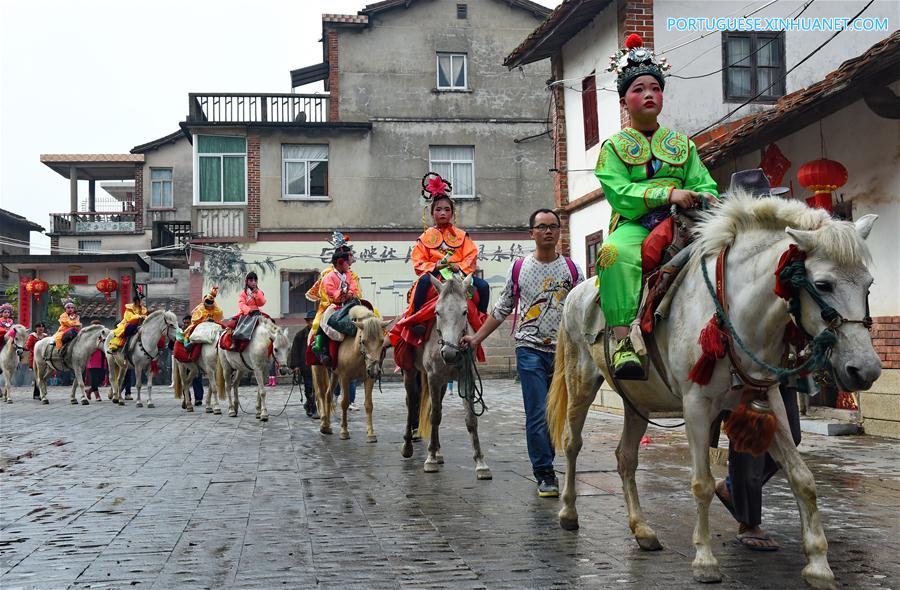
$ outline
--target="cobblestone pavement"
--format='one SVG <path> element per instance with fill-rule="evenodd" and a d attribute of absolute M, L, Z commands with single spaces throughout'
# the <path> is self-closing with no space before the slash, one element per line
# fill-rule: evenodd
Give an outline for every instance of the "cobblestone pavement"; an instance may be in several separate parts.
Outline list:
<path fill-rule="evenodd" d="M 687 448 L 683 432 L 649 428 L 652 443 L 642 449 L 638 482 L 648 520 L 656 529 L 666 550 L 644 554 L 631 538 L 613 455 L 622 419 L 597 412 L 588 419 L 579 475 L 581 530 L 567 533 L 557 525 L 558 500 L 537 499 L 524 446 L 523 412 L 517 383 L 491 380 L 484 389 L 490 409 L 479 423 L 486 457 L 493 471 L 494 481 L 476 481 L 460 403 L 447 403 L 442 436 L 446 463 L 441 474 L 424 474 L 425 444 L 418 443 L 411 461 L 399 456 L 405 408 L 399 384 L 386 384 L 375 400 L 377 444 L 365 443 L 364 412 L 351 412 L 351 440 L 319 434 L 317 423 L 306 417 L 296 392 L 282 415 L 274 416 L 288 399 L 286 387 L 269 396 L 270 422 L 184 411 L 166 388 L 157 388 L 156 408 L 114 407 L 109 401 L 71 407 L 62 388 L 51 390 L 49 407 L 32 402 L 29 390 L 17 389 L 14 404 L 1 407 L 0 588 L 423 588 L 700 587 L 691 580 L 691 538 L 695 509 L 690 493 Z M 897 588 L 900 583 L 898 560 L 900 468 L 897 443 L 872 437 L 827 438 L 808 434 L 800 447 L 816 476 L 832 564 L 840 586 L 850 588 Z M 777 553 L 753 553 L 734 543 L 735 524 L 715 500 L 711 521 L 726 588 L 800 588 L 804 560 L 799 542 L 799 516 L 783 476 L 777 475 L 766 488 L 764 522 L 783 546 Z"/>

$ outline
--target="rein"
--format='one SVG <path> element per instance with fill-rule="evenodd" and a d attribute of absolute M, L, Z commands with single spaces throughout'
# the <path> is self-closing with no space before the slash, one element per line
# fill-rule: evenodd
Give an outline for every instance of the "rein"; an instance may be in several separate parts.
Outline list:
<path fill-rule="evenodd" d="M 483 400 L 483 384 L 477 366 L 475 356 L 475 350 L 469 347 L 463 348 L 455 344 L 444 341 L 442 335 L 439 340 L 440 346 L 452 348 L 458 352 L 457 360 L 454 365 L 458 372 L 459 387 L 457 391 L 458 396 L 463 399 L 474 416 L 481 417 L 488 408 Z"/>

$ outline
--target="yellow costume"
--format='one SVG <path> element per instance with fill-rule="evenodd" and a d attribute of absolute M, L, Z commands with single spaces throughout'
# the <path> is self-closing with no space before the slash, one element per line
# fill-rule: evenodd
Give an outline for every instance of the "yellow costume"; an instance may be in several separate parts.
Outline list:
<path fill-rule="evenodd" d="M 142 304 L 130 303 L 132 304 L 126 304 L 123 318 L 114 330 L 114 334 L 115 338 L 111 341 L 109 348 L 110 352 L 114 351 L 121 347 L 124 343 L 124 333 L 127 326 L 131 323 L 136 323 L 146 318 L 148 314 L 147 307 Z"/>
<path fill-rule="evenodd" d="M 73 328 L 81 328 L 80 316 L 77 314 L 70 316 L 67 312 L 63 312 L 59 318 L 59 327 L 54 337 L 57 349 L 62 349 L 62 337 L 67 331 Z"/>
<path fill-rule="evenodd" d="M 325 283 L 323 279 L 334 270 L 334 266 L 329 264 L 320 274 L 318 279 L 312 287 L 306 292 L 306 297 L 309 301 L 318 302 L 316 315 L 309 332 L 309 342 L 313 340 L 318 330 L 321 320 L 322 315 L 327 308 L 334 302 L 327 294 Z M 359 291 L 359 299 L 363 298 L 361 291 L 359 277 L 351 268 L 347 273 L 351 276 L 352 282 L 356 284 Z"/>
<path fill-rule="evenodd" d="M 220 322 L 224 316 L 223 312 L 216 302 L 215 299 L 218 293 L 218 287 L 213 287 L 210 292 L 205 295 L 202 302 L 197 305 L 192 311 L 191 318 L 191 324 L 184 332 L 184 337 L 185 341 L 189 341 L 190 336 L 196 326 L 204 322 L 209 321 Z M 206 304 L 211 301 L 211 305 Z"/>

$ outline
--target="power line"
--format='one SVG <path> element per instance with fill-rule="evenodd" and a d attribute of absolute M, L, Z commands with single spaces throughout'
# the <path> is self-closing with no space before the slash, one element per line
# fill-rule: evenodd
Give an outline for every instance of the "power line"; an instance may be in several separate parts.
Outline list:
<path fill-rule="evenodd" d="M 718 125 L 729 118 L 732 115 L 765 94 L 765 92 L 780 82 L 785 81 L 788 75 L 818 52 L 845 29 L 839 29 L 821 44 L 800 61 L 788 70 L 784 75 L 777 78 L 765 88 L 756 95 L 732 110 L 716 121 L 691 135 L 692 139 L 704 132 Z M 857 14 L 851 17 L 850 21 L 857 19 L 866 9 L 874 3 L 874 0 L 870 0 Z"/>

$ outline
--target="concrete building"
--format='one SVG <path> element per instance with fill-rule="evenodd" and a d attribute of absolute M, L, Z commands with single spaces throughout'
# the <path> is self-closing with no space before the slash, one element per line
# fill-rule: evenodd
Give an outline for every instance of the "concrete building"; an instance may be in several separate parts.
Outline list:
<path fill-rule="evenodd" d="M 11 255 L 28 255 L 30 250 L 30 232 L 43 232 L 44 228 L 38 224 L 30 221 L 24 217 L 4 209 L 0 209 L 0 256 Z M 19 283 L 19 277 L 17 272 L 13 271 L 5 265 L 0 265 L 0 298 L 4 301 L 3 292 Z"/>
<path fill-rule="evenodd" d="M 181 124 L 193 145 L 193 185 L 192 300 L 215 282 L 224 288 L 220 298 L 226 314 L 236 311 L 236 292 L 249 268 L 260 270 L 260 284 L 268 299 L 267 311 L 287 324 L 298 323 L 310 305 L 302 296 L 330 257 L 327 239 L 334 229 L 349 234 L 358 257 L 354 268 L 361 276 L 365 295 L 389 317 L 401 312 L 414 275 L 408 254 L 423 226 L 422 176 L 433 170 L 449 178 L 458 204 L 458 225 L 469 231 L 482 250 L 478 265 L 493 289 L 501 286 L 512 259 L 528 249 L 527 217 L 534 208 L 553 206 L 551 145 L 547 136 L 548 94 L 538 91 L 550 73 L 546 62 L 511 73 L 502 66 L 503 58 L 550 10 L 526 0 L 480 0 L 467 2 L 390 0 L 367 6 L 354 15 L 322 15 L 323 62 L 291 72 L 295 88 L 323 81 L 326 92 L 305 94 L 190 94 L 188 119 Z"/>

